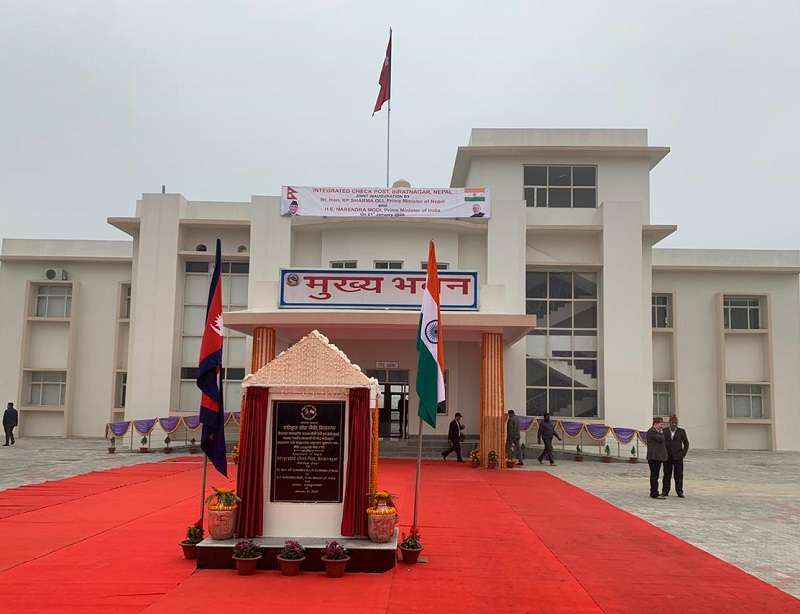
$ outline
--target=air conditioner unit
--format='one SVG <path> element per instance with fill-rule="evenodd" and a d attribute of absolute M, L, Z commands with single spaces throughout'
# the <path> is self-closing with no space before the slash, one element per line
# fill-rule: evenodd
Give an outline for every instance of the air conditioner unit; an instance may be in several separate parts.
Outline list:
<path fill-rule="evenodd" d="M 51 280 L 68 280 L 68 273 L 65 269 L 60 269 L 50 268 L 45 271 L 45 275 L 46 279 Z"/>

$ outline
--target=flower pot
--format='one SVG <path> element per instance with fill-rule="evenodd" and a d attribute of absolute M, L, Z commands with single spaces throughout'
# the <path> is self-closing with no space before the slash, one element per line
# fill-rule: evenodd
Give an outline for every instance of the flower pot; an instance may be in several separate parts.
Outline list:
<path fill-rule="evenodd" d="M 172 453 L 173 449 L 170 447 L 166 447 L 164 448 L 163 449 L 163 453 L 167 454 Z"/>
<path fill-rule="evenodd" d="M 258 562 L 262 558 L 260 554 L 258 557 L 252 558 L 242 558 L 232 557 L 236 564 L 236 567 L 239 575 L 245 576 L 249 575 L 253 575 L 256 570 Z"/>
<path fill-rule="evenodd" d="M 397 518 L 396 513 L 390 513 L 382 511 L 389 509 L 385 502 L 380 502 L 375 508 L 371 508 L 372 511 L 368 510 L 368 536 L 371 541 L 377 543 L 384 543 L 389 542 L 394 534 L 394 530 Z"/>
<path fill-rule="evenodd" d="M 147 453 L 149 452 L 149 448 L 145 447 L 140 447 L 139 449 L 140 453 Z"/>
<path fill-rule="evenodd" d="M 328 577 L 335 578 L 342 577 L 344 574 L 346 566 L 350 559 L 350 557 L 339 559 L 329 559 L 322 557 L 322 561 L 325 567 Z"/>
<path fill-rule="evenodd" d="M 516 461 L 506 461 L 506 467 L 508 468 L 512 468 L 516 465 Z"/>
<path fill-rule="evenodd" d="M 306 557 L 298 559 L 287 559 L 277 555 L 277 558 L 282 575 L 287 576 L 295 576 L 299 574 L 301 566 Z"/>
<path fill-rule="evenodd" d="M 209 535 L 216 540 L 222 540 L 231 539 L 234 533 L 237 508 L 224 509 L 208 507 L 208 525 Z"/>
<path fill-rule="evenodd" d="M 488 461 L 487 464 L 487 468 L 490 469 L 496 469 L 497 465 L 496 461 Z"/>
<path fill-rule="evenodd" d="M 479 468 L 480 466 L 480 460 L 478 459 L 473 459 L 472 462 L 472 467 L 475 468 Z"/>
<path fill-rule="evenodd" d="M 582 455 L 576 455 L 573 459 L 577 462 L 583 462 L 584 459 Z"/>
<path fill-rule="evenodd" d="M 422 548 L 416 549 L 407 548 L 400 546 L 402 561 L 407 564 L 416 564 L 420 555 Z"/>
<path fill-rule="evenodd" d="M 190 560 L 196 560 L 197 556 L 197 545 L 195 542 L 191 542 L 184 540 L 180 542 L 180 544 L 183 550 L 183 554 L 185 559 Z"/>

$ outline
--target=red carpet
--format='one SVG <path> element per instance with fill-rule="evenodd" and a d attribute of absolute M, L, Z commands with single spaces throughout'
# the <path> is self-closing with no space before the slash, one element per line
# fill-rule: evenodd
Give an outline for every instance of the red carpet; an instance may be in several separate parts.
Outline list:
<path fill-rule="evenodd" d="M 272 571 L 244 579 L 229 571 L 194 571 L 192 562 L 182 560 L 177 543 L 184 529 L 198 515 L 199 462 L 183 459 L 123 468 L 0 492 L 0 611 L 7 612 L 189 612 L 443 612 L 648 612 L 661 610 L 682 612 L 800 612 L 800 601 L 629 514 L 543 472 L 486 472 L 450 463 L 425 463 L 421 523 L 429 563 L 379 575 L 351 574 L 338 581 L 310 573 L 287 579 Z M 410 520 L 414 465 L 406 461 L 383 461 L 380 486 L 397 493 L 404 528 Z M 226 481 L 215 473 L 208 483 L 221 486 Z"/>

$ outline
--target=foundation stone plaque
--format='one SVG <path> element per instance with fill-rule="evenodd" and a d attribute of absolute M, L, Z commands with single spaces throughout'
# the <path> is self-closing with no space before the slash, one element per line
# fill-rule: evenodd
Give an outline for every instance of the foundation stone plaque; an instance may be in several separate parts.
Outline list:
<path fill-rule="evenodd" d="M 342 498 L 344 402 L 275 401 L 273 405 L 270 502 L 320 502 L 340 503 Z"/>

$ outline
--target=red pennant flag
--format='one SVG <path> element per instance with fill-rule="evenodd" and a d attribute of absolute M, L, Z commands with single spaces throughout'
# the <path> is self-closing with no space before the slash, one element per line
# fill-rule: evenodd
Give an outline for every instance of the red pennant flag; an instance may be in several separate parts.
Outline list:
<path fill-rule="evenodd" d="M 390 100 L 391 80 L 391 64 L 392 42 L 392 33 L 390 28 L 390 35 L 385 57 L 382 67 L 379 80 L 380 89 L 373 112 L 373 115 L 381 109 L 384 103 Z"/>

